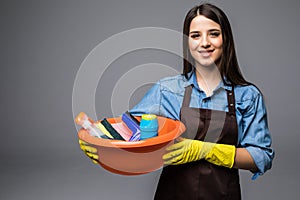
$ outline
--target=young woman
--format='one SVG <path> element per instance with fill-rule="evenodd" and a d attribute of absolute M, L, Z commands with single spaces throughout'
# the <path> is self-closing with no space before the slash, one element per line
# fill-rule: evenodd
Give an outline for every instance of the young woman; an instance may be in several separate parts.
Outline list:
<path fill-rule="evenodd" d="M 184 63 L 183 74 L 178 76 L 165 78 L 156 83 L 143 98 L 130 112 L 135 115 L 140 115 L 144 113 L 150 113 L 180 120 L 186 125 L 186 131 L 178 141 L 167 149 L 168 151 L 163 158 L 166 165 L 163 170 L 158 184 L 155 196 L 156 200 L 163 199 L 182 200 L 203 199 L 207 200 L 228 199 L 233 200 L 241 198 L 238 169 L 246 169 L 254 173 L 253 180 L 271 168 L 274 152 L 271 147 L 271 138 L 268 127 L 266 110 L 262 95 L 258 88 L 244 79 L 239 68 L 236 56 L 230 23 L 222 10 L 211 4 L 205 3 L 191 9 L 186 16 L 183 29 L 183 49 Z"/>
<path fill-rule="evenodd" d="M 156 83 L 130 112 L 135 115 L 150 113 L 182 121 L 186 127 L 186 131 L 175 144 L 167 148 L 167 152 L 163 157 L 165 165 L 160 178 L 155 195 L 155 200 L 184 200 L 200 200 L 214 200 L 227 199 L 232 200 L 241 199 L 238 169 L 245 169 L 253 172 L 253 180 L 271 168 L 274 152 L 271 147 L 271 138 L 268 127 L 266 110 L 262 95 L 258 88 L 244 79 L 240 71 L 236 56 L 230 24 L 224 12 L 214 5 L 204 3 L 191 9 L 186 16 L 183 29 L 183 53 L 184 59 L 183 74 L 177 76 L 165 78 Z M 98 158 L 95 151 L 84 142 L 80 140 L 80 147 L 96 164 Z"/>

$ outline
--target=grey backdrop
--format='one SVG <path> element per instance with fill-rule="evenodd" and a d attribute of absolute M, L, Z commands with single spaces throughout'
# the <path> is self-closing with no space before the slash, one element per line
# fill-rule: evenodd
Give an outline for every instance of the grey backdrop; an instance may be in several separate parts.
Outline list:
<path fill-rule="evenodd" d="M 166 28 L 181 31 L 183 19 L 187 11 L 200 1 L 148 0 L 144 1 L 132 0 L 89 1 L 69 0 L 30 0 L 24 1 L 2 0 L 0 8 L 0 34 L 1 64 L 0 83 L 1 99 L 0 196 L 1 200 L 63 199 L 140 200 L 152 199 L 159 176 L 160 171 L 140 176 L 129 177 L 112 174 L 93 164 L 79 149 L 72 111 L 72 91 L 76 73 L 84 59 L 95 46 L 112 35 L 133 28 L 149 26 Z M 250 181 L 251 173 L 240 171 L 243 199 L 298 199 L 299 165 L 299 103 L 299 78 L 300 72 L 299 61 L 299 2 L 295 0 L 282 1 L 276 0 L 224 0 L 213 1 L 226 12 L 232 25 L 239 61 L 245 77 L 259 86 L 265 95 L 270 129 L 273 137 L 273 144 L 276 154 L 272 169 L 255 181 Z M 112 114 L 109 105 L 110 91 L 114 82 L 125 72 L 119 69 L 132 67 L 139 64 L 155 62 L 171 66 L 181 71 L 181 59 L 171 54 L 153 50 L 141 50 L 121 57 L 111 65 L 99 83 L 96 98 L 96 105 L 98 118 Z M 149 86 L 149 84 L 137 91 L 130 104 L 135 104 Z"/>

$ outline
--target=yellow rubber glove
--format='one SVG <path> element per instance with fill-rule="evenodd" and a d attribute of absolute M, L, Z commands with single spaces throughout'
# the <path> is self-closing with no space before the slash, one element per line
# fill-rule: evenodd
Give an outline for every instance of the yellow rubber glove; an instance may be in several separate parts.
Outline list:
<path fill-rule="evenodd" d="M 222 166 L 225 167 L 232 168 L 234 164 L 235 155 L 236 151 L 236 147 L 234 145 L 222 144 L 211 143 L 205 142 L 211 149 L 205 157 L 205 160 L 216 165 Z"/>
<path fill-rule="evenodd" d="M 204 159 L 216 165 L 232 168 L 234 163 L 235 151 L 235 146 L 231 145 L 212 143 L 189 139 L 179 138 L 179 142 L 172 145 L 167 148 L 167 153 L 163 156 L 164 164 L 167 165 L 175 165 L 182 164 L 199 160 Z"/>
<path fill-rule="evenodd" d="M 92 163 L 99 164 L 98 157 L 99 159 L 99 157 L 97 153 L 97 149 L 93 147 L 92 147 L 87 143 L 79 139 L 79 143 L 81 150 L 94 162 Z"/>

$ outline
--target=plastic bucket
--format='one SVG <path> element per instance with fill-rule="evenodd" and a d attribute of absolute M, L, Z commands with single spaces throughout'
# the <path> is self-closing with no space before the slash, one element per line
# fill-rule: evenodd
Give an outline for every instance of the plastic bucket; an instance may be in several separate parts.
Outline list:
<path fill-rule="evenodd" d="M 128 175 L 136 175 L 148 173 L 156 170 L 162 167 L 163 163 L 162 156 L 164 155 L 166 147 L 174 143 L 174 139 L 178 137 L 185 131 L 185 127 L 182 122 L 163 117 L 158 116 L 158 121 L 159 125 L 158 136 L 144 140 L 134 142 L 130 142 L 118 140 L 113 140 L 98 138 L 91 136 L 85 129 L 80 129 L 78 133 L 78 137 L 82 140 L 88 143 L 93 147 L 97 148 L 97 152 L 99 157 L 98 161 L 102 167 L 109 171 L 117 174 Z M 121 118 L 108 118 L 109 123 L 117 123 L 121 121 Z"/>

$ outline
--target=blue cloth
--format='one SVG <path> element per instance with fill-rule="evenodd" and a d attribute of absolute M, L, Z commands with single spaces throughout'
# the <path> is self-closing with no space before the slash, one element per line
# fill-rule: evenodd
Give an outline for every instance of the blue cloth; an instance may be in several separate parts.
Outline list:
<path fill-rule="evenodd" d="M 179 120 L 180 116 L 180 109 L 182 105 L 184 95 L 185 87 L 189 85 L 193 84 L 192 94 L 190 103 L 190 107 L 200 108 L 205 108 L 215 110 L 228 111 L 228 106 L 226 93 L 225 89 L 232 90 L 231 86 L 225 85 L 222 80 L 219 85 L 216 87 L 211 96 L 206 96 L 205 92 L 198 86 L 195 73 L 194 72 L 188 80 L 183 75 L 179 75 L 162 79 L 153 85 L 153 86 L 136 106 L 129 111 L 132 115 L 153 114 Z M 252 179 L 256 179 L 260 175 L 261 175 L 271 168 L 274 152 L 271 146 L 272 141 L 268 126 L 266 109 L 262 95 L 256 87 L 252 85 L 246 86 L 235 86 L 234 88 L 236 105 L 235 104 L 238 129 L 238 142 L 237 147 L 246 148 L 254 160 L 259 171 L 254 172 Z"/>

